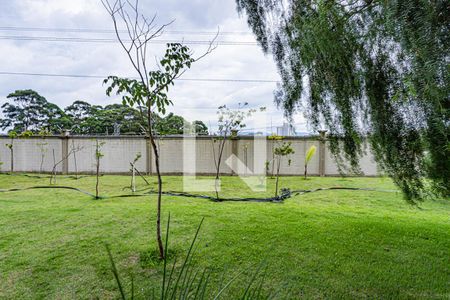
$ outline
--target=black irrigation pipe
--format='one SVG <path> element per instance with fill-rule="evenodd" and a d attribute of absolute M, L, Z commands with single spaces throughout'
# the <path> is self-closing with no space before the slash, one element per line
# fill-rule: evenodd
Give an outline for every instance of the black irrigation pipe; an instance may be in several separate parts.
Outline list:
<path fill-rule="evenodd" d="M 184 192 L 176 192 L 174 191 L 162 192 L 163 195 L 166 195 L 178 197 L 187 197 L 205 199 L 217 202 L 233 201 L 264 202 L 282 203 L 286 199 L 293 197 L 291 196 L 301 195 L 314 192 L 330 190 L 346 190 L 388 192 L 398 192 L 394 190 L 383 190 L 368 188 L 340 187 L 330 187 L 326 188 L 318 188 L 310 190 L 297 190 L 291 191 L 286 188 L 282 188 L 280 196 L 265 198 L 250 197 L 246 198 L 217 198 L 212 196 L 188 193 Z M 121 198 L 136 197 L 146 196 L 150 194 L 155 194 L 159 193 L 153 190 L 143 194 L 127 194 L 112 196 L 106 196 L 98 197 L 88 192 L 74 187 L 66 186 L 34 186 L 32 187 L 22 188 L 0 189 L 0 192 L 11 192 L 35 189 L 65 189 L 77 191 L 90 196 L 96 199 Z"/>
<path fill-rule="evenodd" d="M 387 192 L 399 192 L 395 190 L 388 190 L 369 188 L 365 188 L 345 187 L 328 187 L 326 188 L 318 188 L 310 190 L 294 190 L 290 193 L 293 195 L 302 195 L 307 193 L 318 192 L 316 191 L 336 190 L 347 190 L 364 191 L 368 191 Z"/>
<path fill-rule="evenodd" d="M 285 199 L 290 198 L 290 193 L 283 193 L 280 195 L 276 197 L 262 198 L 253 197 L 243 198 L 217 198 L 213 196 L 204 195 L 187 193 L 185 192 L 178 192 L 170 191 L 168 192 L 162 192 L 163 195 L 168 195 L 178 197 L 187 197 L 205 199 L 210 200 L 214 202 L 237 201 L 262 202 L 270 202 L 279 203 L 284 201 Z M 157 194 L 159 193 L 155 191 L 151 191 L 146 194 Z"/>
<path fill-rule="evenodd" d="M 80 189 L 74 187 L 66 186 L 34 186 L 30 187 L 22 188 L 0 189 L 0 192 L 12 192 L 29 190 L 34 189 L 65 189 L 77 191 L 90 196 L 94 198 L 96 198 L 96 196 L 90 193 Z"/>
<path fill-rule="evenodd" d="M 22 176 L 31 178 L 46 179 L 53 177 L 52 175 L 33 175 L 29 174 L 13 173 L 3 173 L 3 175 L 14 176 Z M 79 176 L 73 175 L 56 175 L 60 178 L 64 178 L 79 179 L 89 177 L 93 176 L 91 175 L 77 175 Z M 104 175 L 99 175 L 102 176 Z"/>

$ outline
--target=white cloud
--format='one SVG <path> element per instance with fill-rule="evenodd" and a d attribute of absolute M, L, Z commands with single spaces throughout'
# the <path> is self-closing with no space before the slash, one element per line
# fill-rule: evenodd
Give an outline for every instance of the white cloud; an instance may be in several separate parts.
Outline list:
<path fill-rule="evenodd" d="M 60 43 L 36 41 L 22 41 L 0 40 L 0 56 L 6 58 L 2 63 L 0 71 L 95 75 L 133 75 L 133 70 L 120 46 L 114 43 Z M 268 106 L 273 124 L 283 123 L 282 112 L 276 110 L 273 103 L 274 83 L 203 82 L 179 81 L 169 93 L 176 105 L 169 110 L 182 114 L 188 119 L 201 119 L 207 121 L 213 119 L 215 115 L 207 116 L 200 110 L 204 108 L 213 108 L 223 104 L 234 106 L 239 102 L 248 102 L 253 106 Z M 100 1 L 88 0 L 15 0 L 10 3 L 5 17 L 0 19 L 0 26 L 65 28 L 112 29 L 112 24 Z M 167 30 L 176 30 L 205 32 L 216 31 L 218 26 L 222 32 L 247 32 L 247 34 L 223 35 L 219 40 L 255 42 L 254 38 L 247 27 L 245 19 L 240 19 L 235 10 L 234 2 L 198 0 L 186 2 L 179 0 L 162 0 L 149 2 L 141 0 L 141 5 L 148 16 L 158 10 L 158 19 L 161 23 L 176 19 L 175 23 Z M 193 66 L 183 77 L 188 78 L 261 79 L 278 80 L 278 75 L 271 57 L 265 57 L 258 46 L 231 46 L 221 45 L 212 53 Z M 107 98 L 101 79 L 83 78 L 0 76 L 0 101 L 4 101 L 7 94 L 16 89 L 33 88 L 51 101 L 63 107 L 79 99 L 98 104 L 110 103 L 119 99 Z M 86 33 L 7 32 L 0 31 L 2 35 L 21 35 L 101 38 L 114 38 L 112 34 Z M 206 40 L 212 36 L 188 34 L 180 35 L 166 34 L 162 39 Z M 163 47 L 159 45 L 153 45 L 151 55 L 163 55 Z M 197 55 L 203 52 L 205 46 L 192 47 Z M 305 130 L 303 118 L 296 117 L 301 130 Z"/>

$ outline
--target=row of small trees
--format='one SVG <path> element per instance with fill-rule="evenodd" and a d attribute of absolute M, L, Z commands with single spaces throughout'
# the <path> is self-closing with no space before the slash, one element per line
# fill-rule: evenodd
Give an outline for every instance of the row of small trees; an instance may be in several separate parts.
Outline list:
<path fill-rule="evenodd" d="M 131 107 L 137 107 L 145 117 L 146 123 L 143 129 L 148 137 L 152 148 L 158 185 L 156 220 L 156 239 L 160 258 L 165 259 L 165 253 L 161 235 L 162 187 L 162 181 L 160 167 L 160 155 L 153 124 L 157 113 L 165 114 L 167 106 L 173 104 L 168 95 L 169 89 L 180 76 L 196 62 L 215 49 L 214 38 L 204 53 L 194 59 L 191 49 L 179 43 L 168 43 L 164 56 L 158 61 L 156 70 L 150 70 L 147 54 L 148 45 L 151 40 L 161 35 L 170 22 L 158 27 L 154 22 L 156 17 L 148 18 L 139 13 L 137 2 L 133 3 L 127 0 L 102 0 L 103 5 L 110 16 L 113 23 L 117 39 L 129 59 L 138 79 L 123 78 L 115 76 L 110 76 L 103 81 L 107 84 L 106 93 L 109 97 L 114 93 L 122 96 L 122 104 Z M 217 140 L 218 148 L 216 163 L 216 197 L 219 198 L 217 186 L 220 179 L 220 169 L 225 141 L 235 130 L 244 127 L 243 120 L 255 111 L 250 109 L 244 111 L 232 111 L 224 106 L 219 109 L 219 128 L 221 138 Z M 99 184 L 100 162 L 103 155 L 101 151 L 102 143 L 96 141 L 95 147 L 96 169 L 96 197 L 99 198 Z M 294 152 L 289 145 L 283 145 L 275 154 L 281 158 Z M 13 148 L 13 141 L 10 146 L 11 152 Z"/>
<path fill-rule="evenodd" d="M 224 148 L 227 140 L 234 137 L 239 129 L 246 128 L 245 119 L 253 115 L 258 109 L 250 109 L 247 102 L 243 103 L 239 103 L 237 109 L 231 109 L 225 105 L 219 107 L 217 112 L 218 118 L 218 131 L 217 136 L 212 138 L 212 147 L 215 170 L 215 191 L 216 199 L 219 200 L 220 174 Z M 266 161 L 266 171 L 269 172 L 269 166 L 272 166 L 271 177 L 272 178 L 276 177 L 275 192 L 275 197 L 279 196 L 278 195 L 279 173 L 280 171 L 282 159 L 286 157 L 288 158 L 288 165 L 291 165 L 291 155 L 295 153 L 290 142 L 282 142 L 283 138 L 282 136 L 272 135 L 267 138 L 272 141 L 272 161 Z M 311 146 L 307 151 L 305 155 L 304 166 L 304 178 L 307 179 L 307 171 L 308 165 L 316 151 L 316 146 Z M 259 111 L 264 111 L 266 107 L 260 107 Z M 244 151 L 244 155 L 246 155 L 246 151 Z"/>

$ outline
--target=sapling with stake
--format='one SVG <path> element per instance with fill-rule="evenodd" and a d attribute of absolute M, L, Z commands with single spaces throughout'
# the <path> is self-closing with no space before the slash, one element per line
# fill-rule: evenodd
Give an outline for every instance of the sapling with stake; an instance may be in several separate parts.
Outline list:
<path fill-rule="evenodd" d="M 244 162 L 245 166 L 248 166 L 248 144 L 246 144 L 243 146 L 243 150 Z M 247 168 L 245 168 L 245 171 L 244 176 L 247 176 Z"/>
<path fill-rule="evenodd" d="M 131 185 L 130 187 L 133 193 L 136 191 L 136 185 L 135 178 L 136 168 L 135 166 L 137 162 L 142 156 L 140 152 L 138 152 L 135 157 L 133 161 L 131 163 L 130 161 L 132 177 L 131 180 Z"/>
<path fill-rule="evenodd" d="M 272 154 L 272 160 L 270 161 L 266 161 L 265 165 L 266 167 L 266 173 L 269 173 L 269 169 L 271 165 L 271 167 L 270 178 L 273 179 L 274 178 L 275 160 L 275 148 L 278 144 L 279 147 L 279 143 L 283 138 L 284 137 L 275 134 L 271 134 L 273 135 L 268 136 L 268 140 L 273 141 L 271 142 Z"/>
<path fill-rule="evenodd" d="M 69 152 L 58 161 L 56 161 L 56 156 L 54 152 L 54 149 L 52 149 L 53 153 L 53 157 L 54 163 L 51 174 L 50 179 L 50 184 L 56 184 L 57 166 L 69 158 L 72 154 L 74 155 L 85 148 L 79 145 L 76 147 L 73 146 Z"/>
<path fill-rule="evenodd" d="M 307 177 L 307 171 L 308 165 L 310 161 L 314 155 L 316 151 L 316 146 L 312 145 L 308 150 L 305 155 L 304 170 L 304 178 L 306 181 Z"/>
<path fill-rule="evenodd" d="M 288 156 L 288 165 L 290 166 L 291 162 L 290 155 L 295 153 L 295 152 L 292 147 L 290 142 L 284 142 L 284 143 L 274 149 L 275 157 L 277 166 L 276 169 L 276 178 L 275 193 L 275 197 L 279 196 L 278 195 L 279 174 L 281 163 L 283 157 Z"/>
<path fill-rule="evenodd" d="M 96 166 L 96 191 L 95 198 L 98 199 L 99 199 L 99 185 L 100 167 L 100 163 L 101 159 L 104 155 L 101 151 L 102 146 L 106 143 L 104 141 L 100 141 L 97 139 L 96 138 L 95 145 L 95 159 L 96 163 L 95 168 Z"/>
<path fill-rule="evenodd" d="M 27 138 L 31 136 L 32 134 L 32 132 L 27 130 L 19 134 L 15 131 L 12 131 L 8 132 L 8 137 L 10 138 L 11 142 L 4 145 L 8 148 L 9 148 L 10 152 L 10 172 L 13 173 L 14 171 L 14 140 L 19 137 L 23 138 Z"/>
<path fill-rule="evenodd" d="M 71 151 L 73 154 L 74 162 L 75 178 L 77 181 L 78 179 L 78 172 L 77 161 L 76 152 L 78 151 L 75 151 L 76 147 L 75 146 L 74 140 L 72 139 L 71 147 Z"/>
<path fill-rule="evenodd" d="M 5 144 L 5 145 L 10 151 L 10 172 L 13 173 L 14 171 L 14 139 L 18 136 L 17 132 L 13 131 L 9 131 L 11 132 L 8 132 L 8 136 L 10 139 L 10 143 Z"/>

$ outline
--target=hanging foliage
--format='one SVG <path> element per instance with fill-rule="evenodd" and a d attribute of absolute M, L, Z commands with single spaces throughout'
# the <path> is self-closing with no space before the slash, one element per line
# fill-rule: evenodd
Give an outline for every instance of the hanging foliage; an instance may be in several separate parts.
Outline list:
<path fill-rule="evenodd" d="M 448 1 L 404 0 L 383 1 L 365 0 L 326 1 L 322 0 L 266 0 L 262 1 L 246 0 L 236 0 L 238 11 L 247 15 L 249 24 L 264 52 L 273 54 L 281 77 L 281 82 L 275 94 L 275 101 L 289 116 L 298 111 L 304 112 L 314 130 L 324 125 L 329 133 L 331 150 L 340 164 L 347 160 L 354 171 L 358 171 L 358 161 L 363 152 L 363 144 L 367 138 L 376 159 L 381 167 L 403 191 L 407 199 L 413 202 L 430 194 L 448 196 L 450 192 L 450 153 L 449 135 L 450 131 L 449 68 L 449 51 L 450 5 Z"/>

